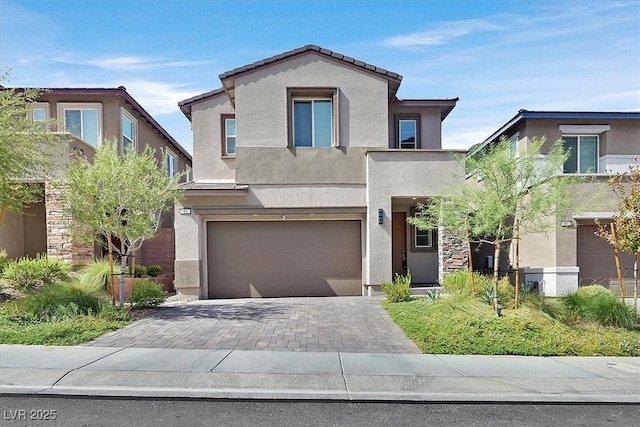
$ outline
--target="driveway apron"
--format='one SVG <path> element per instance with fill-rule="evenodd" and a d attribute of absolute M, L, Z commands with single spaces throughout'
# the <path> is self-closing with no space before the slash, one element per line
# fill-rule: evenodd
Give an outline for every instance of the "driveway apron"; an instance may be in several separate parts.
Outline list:
<path fill-rule="evenodd" d="M 83 345 L 89 346 L 237 350 L 253 350 L 327 352 L 400 353 L 421 353 L 417 347 L 391 319 L 380 303 L 381 298 L 357 297 L 289 298 L 196 301 L 163 308 L 155 314 L 134 322 L 121 329 L 102 336 Z"/>

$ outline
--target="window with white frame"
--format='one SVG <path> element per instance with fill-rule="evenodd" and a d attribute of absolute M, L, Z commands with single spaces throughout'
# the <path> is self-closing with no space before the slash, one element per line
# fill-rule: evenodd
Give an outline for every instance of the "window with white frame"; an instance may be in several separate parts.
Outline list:
<path fill-rule="evenodd" d="M 236 121 L 234 115 L 222 115 L 223 142 L 222 147 L 223 152 L 223 156 L 227 156 L 231 157 L 235 156 L 236 150 Z"/>
<path fill-rule="evenodd" d="M 121 119 L 121 135 L 122 153 L 126 154 L 132 150 L 136 150 L 137 138 L 137 121 L 129 112 L 122 108 Z"/>
<path fill-rule="evenodd" d="M 186 166 L 185 171 L 185 182 L 191 182 L 193 178 L 192 177 L 192 168 L 188 166 Z"/>
<path fill-rule="evenodd" d="M 334 88 L 323 89 L 319 88 L 289 88 L 288 92 L 289 106 L 289 145 L 293 147 L 329 147 L 338 146 L 338 90 Z"/>
<path fill-rule="evenodd" d="M 598 173 L 599 143 L 599 135 L 562 135 L 564 149 L 569 152 L 569 156 L 564 165 L 563 170 L 564 173 Z"/>
<path fill-rule="evenodd" d="M 34 121 L 44 122 L 49 119 L 49 104 L 45 102 L 38 102 L 32 103 L 29 107 L 29 117 Z"/>
<path fill-rule="evenodd" d="M 433 251 L 437 250 L 436 244 L 437 242 L 437 232 L 434 230 L 422 230 L 415 226 L 416 225 L 411 225 L 411 249 L 413 252 L 428 251 Z M 416 208 L 411 208 L 411 216 L 420 216 L 421 214 L 416 212 Z"/>
<path fill-rule="evenodd" d="M 64 130 L 76 136 L 92 146 L 96 147 L 101 143 L 102 115 L 102 110 L 101 105 L 96 103 L 86 104 L 58 103 L 58 116 L 63 122 L 63 126 Z"/>
<path fill-rule="evenodd" d="M 176 166 L 177 168 L 177 156 L 171 151 L 167 149 L 165 154 L 167 158 L 167 173 L 170 177 L 174 177 L 176 175 L 177 171 Z"/>

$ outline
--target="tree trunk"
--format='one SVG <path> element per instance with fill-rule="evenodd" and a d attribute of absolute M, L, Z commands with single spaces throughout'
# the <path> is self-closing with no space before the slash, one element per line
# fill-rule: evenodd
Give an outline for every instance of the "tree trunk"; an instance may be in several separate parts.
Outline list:
<path fill-rule="evenodd" d="M 634 255 L 634 295 L 633 299 L 634 303 L 634 310 L 637 314 L 638 308 L 638 257 L 638 253 L 637 251 Z"/>
<path fill-rule="evenodd" d="M 127 259 L 128 255 L 125 255 L 125 248 L 124 241 L 121 241 L 121 262 L 122 274 L 120 275 L 119 288 L 119 305 L 122 306 L 124 305 L 125 280 L 125 276 L 124 272 L 126 272 L 127 264 Z"/>
<path fill-rule="evenodd" d="M 496 241 L 494 245 L 495 250 L 494 251 L 493 289 L 493 305 L 495 310 L 498 315 L 500 315 L 500 309 L 498 299 L 498 286 L 497 286 L 499 278 L 499 266 L 501 246 L 501 241 Z"/>
<path fill-rule="evenodd" d="M 624 301 L 625 296 L 625 292 L 624 279 L 622 273 L 622 269 L 620 263 L 619 253 L 617 243 L 617 239 L 614 222 L 610 224 L 612 238 L 613 242 L 615 262 L 616 266 L 618 279 L 619 283 L 620 295 L 621 300 Z"/>
<path fill-rule="evenodd" d="M 470 232 L 469 227 L 467 227 L 466 232 L 467 242 L 469 270 L 470 274 L 470 282 L 472 294 L 474 297 L 476 294 L 475 279 L 473 269 L 472 248 L 471 243 Z"/>
<path fill-rule="evenodd" d="M 111 233 L 107 233 L 108 253 L 108 258 L 110 269 L 109 291 L 111 295 L 112 300 L 112 304 L 116 305 L 115 304 L 115 296 L 114 271 L 114 266 L 113 251 Z"/>
<path fill-rule="evenodd" d="M 515 294 L 514 309 L 518 309 L 520 292 L 520 274 L 519 267 L 520 269 L 519 258 L 519 248 L 520 246 L 519 241 L 520 237 L 519 230 L 519 223 L 520 222 L 516 221 L 515 234 Z"/>

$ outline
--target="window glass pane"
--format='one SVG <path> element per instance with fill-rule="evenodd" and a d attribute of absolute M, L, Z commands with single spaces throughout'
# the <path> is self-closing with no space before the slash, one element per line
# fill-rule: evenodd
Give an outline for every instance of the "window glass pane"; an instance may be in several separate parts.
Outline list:
<path fill-rule="evenodd" d="M 564 149 L 569 152 L 569 156 L 567 160 L 564 165 L 563 172 L 566 173 L 576 173 L 578 170 L 578 156 L 577 137 L 563 137 L 564 145 Z"/>
<path fill-rule="evenodd" d="M 81 110 L 64 110 L 65 120 L 65 126 L 67 131 L 81 139 L 82 137 L 81 114 Z"/>
<path fill-rule="evenodd" d="M 312 147 L 312 116 L 311 101 L 294 101 L 294 145 L 297 147 Z"/>
<path fill-rule="evenodd" d="M 314 102 L 314 141 L 316 147 L 330 147 L 332 144 L 332 109 L 330 100 L 318 100 Z"/>
<path fill-rule="evenodd" d="M 82 139 L 86 142 L 94 146 L 98 146 L 98 117 L 97 110 L 87 109 L 82 111 Z"/>
<path fill-rule="evenodd" d="M 167 163 L 167 171 L 169 176 L 172 177 L 175 175 L 175 164 L 176 160 L 174 156 L 172 154 L 168 154 Z"/>
<path fill-rule="evenodd" d="M 129 140 L 133 141 L 134 137 L 134 127 L 133 123 L 127 116 L 123 115 L 122 116 L 123 135 L 129 139 Z"/>
<path fill-rule="evenodd" d="M 418 247 L 430 247 L 431 245 L 431 231 L 429 230 L 420 230 L 416 228 L 416 237 L 415 246 Z"/>
<path fill-rule="evenodd" d="M 597 144 L 598 140 L 597 136 L 580 136 L 580 173 L 596 173 L 598 169 L 597 166 Z"/>
<path fill-rule="evenodd" d="M 227 137 L 226 142 L 226 150 L 227 154 L 235 154 L 235 148 L 236 138 L 234 137 Z"/>
<path fill-rule="evenodd" d="M 236 124 L 235 119 L 226 119 L 226 135 L 229 136 L 235 136 L 236 134 Z"/>
<path fill-rule="evenodd" d="M 415 120 L 399 120 L 399 130 L 400 148 L 416 148 L 416 133 L 417 125 Z"/>
<path fill-rule="evenodd" d="M 32 111 L 32 117 L 34 121 L 45 121 L 46 119 L 46 110 L 43 108 L 34 108 Z"/>

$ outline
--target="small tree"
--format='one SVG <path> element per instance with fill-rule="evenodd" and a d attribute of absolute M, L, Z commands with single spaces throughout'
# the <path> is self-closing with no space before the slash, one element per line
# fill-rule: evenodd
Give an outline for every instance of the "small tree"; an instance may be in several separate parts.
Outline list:
<path fill-rule="evenodd" d="M 499 142 L 463 159 L 466 171 L 474 178 L 449 189 L 449 195 L 434 199 L 434 203 L 419 206 L 420 214 L 408 220 L 420 229 L 434 229 L 439 226 L 455 232 L 461 236 L 466 235 L 475 242 L 491 244 L 494 248 L 493 285 L 494 307 L 498 310 L 497 282 L 500 276 L 499 268 L 501 254 L 505 246 L 526 233 L 541 232 L 555 227 L 557 222 L 548 220 L 568 206 L 567 188 L 577 180 L 558 175 L 568 155 L 563 149 L 561 139 L 552 144 L 545 156 L 540 155 L 547 138 L 533 138 L 525 151 L 515 154 L 511 151 L 511 143 L 503 137 Z M 516 259 L 516 270 L 520 265 Z M 521 285 L 516 282 L 516 290 Z"/>
<path fill-rule="evenodd" d="M 609 230 L 602 224 L 598 222 L 598 231 L 595 233 L 613 245 L 618 274 L 621 298 L 625 297 L 624 281 L 621 270 L 618 250 L 633 254 L 634 258 L 633 276 L 634 280 L 634 306 L 637 310 L 638 284 L 638 257 L 640 253 L 640 160 L 636 156 L 636 164 L 630 165 L 627 171 L 610 177 L 608 181 L 610 187 L 619 200 L 617 209 L 613 216 Z"/>
<path fill-rule="evenodd" d="M 29 105 L 37 99 L 40 93 L 37 89 L 26 89 L 22 90 L 0 87 L 0 225 L 2 225 L 8 212 L 20 214 L 32 203 L 39 201 L 42 197 L 42 189 L 40 184 L 49 178 L 49 173 L 53 164 L 51 146 L 62 140 L 60 135 L 47 132 L 49 122 L 34 121 L 29 115 Z M 5 80 L 6 74 L 0 75 L 0 81 Z"/>
<path fill-rule="evenodd" d="M 147 240 L 152 239 L 161 225 L 163 213 L 170 209 L 178 194 L 177 185 L 180 175 L 172 177 L 167 176 L 166 160 L 159 164 L 154 155 L 154 149 L 148 146 L 139 154 L 133 149 L 123 156 L 118 155 L 117 144 L 110 140 L 96 150 L 93 164 L 81 157 L 70 163 L 68 178 L 69 210 L 76 223 L 74 231 L 77 236 L 92 239 L 100 236 L 105 239 L 108 250 L 119 254 L 124 272 L 126 271 L 127 259 Z M 119 302 L 123 303 L 124 277 L 121 277 Z M 113 245 L 113 236 L 119 240 L 119 245 Z"/>

